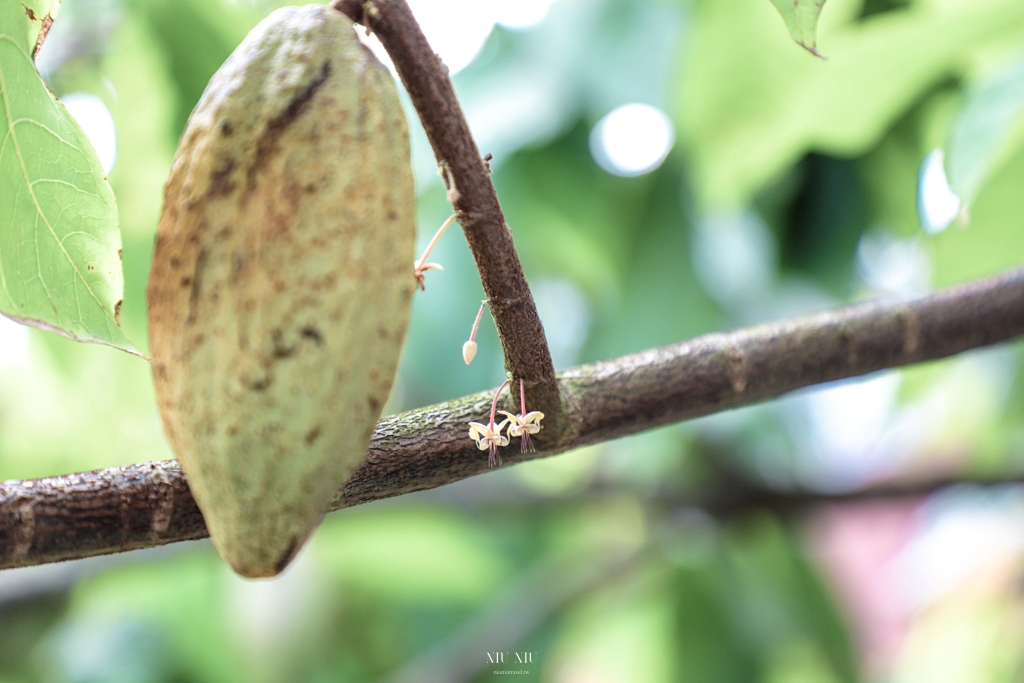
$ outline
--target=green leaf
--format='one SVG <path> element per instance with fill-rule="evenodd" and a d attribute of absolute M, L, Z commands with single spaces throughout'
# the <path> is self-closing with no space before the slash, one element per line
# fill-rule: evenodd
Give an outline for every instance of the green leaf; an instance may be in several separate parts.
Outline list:
<path fill-rule="evenodd" d="M 25 324 L 56 332 L 76 340 L 108 344 L 132 352 L 136 351 L 119 327 L 118 316 L 122 298 L 123 280 L 120 258 L 121 247 L 114 197 L 99 160 L 83 131 L 41 81 L 33 64 L 33 23 L 27 7 L 19 2 L 0 2 L 0 195 L 0 313 Z M 54 9 L 55 3 L 40 2 Z"/>
<path fill-rule="evenodd" d="M 771 0 L 783 19 L 793 39 L 802 47 L 812 54 L 820 58 L 825 59 L 817 49 L 817 22 L 826 0 L 817 1 L 813 0 Z"/>
<path fill-rule="evenodd" d="M 1019 58 L 970 89 L 966 102 L 954 120 L 947 148 L 946 168 L 951 188 L 965 204 L 972 203 L 988 177 L 1005 163 L 1024 137 L 1024 56 Z"/>

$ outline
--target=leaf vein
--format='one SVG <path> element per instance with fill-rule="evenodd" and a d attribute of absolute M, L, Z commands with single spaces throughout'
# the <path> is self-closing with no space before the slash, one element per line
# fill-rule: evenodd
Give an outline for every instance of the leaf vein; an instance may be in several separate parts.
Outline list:
<path fill-rule="evenodd" d="M 113 321 L 112 315 L 89 285 L 84 276 L 67 251 L 43 211 L 35 194 L 28 170 L 20 146 L 18 138 L 14 130 L 14 122 L 3 69 L 0 67 L 0 99 L 3 103 L 4 117 L 7 122 L 8 132 L 27 188 L 37 214 L 37 221 L 34 227 L 37 274 L 59 325 L 60 315 L 42 274 L 38 240 L 38 219 L 42 220 L 54 241 L 78 278 L 109 321 Z M 77 322 L 86 327 L 81 311 L 79 300 L 79 318 Z M 52 131 L 48 131 L 56 137 L 62 139 Z M 75 287 L 76 301 L 79 293 Z M 79 151 L 77 147 L 70 145 Z"/>

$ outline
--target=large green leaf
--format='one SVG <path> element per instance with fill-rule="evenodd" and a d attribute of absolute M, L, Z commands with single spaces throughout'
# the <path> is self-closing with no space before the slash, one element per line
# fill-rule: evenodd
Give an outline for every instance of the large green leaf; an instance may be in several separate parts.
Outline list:
<path fill-rule="evenodd" d="M 1013 61 L 988 78 L 984 79 L 969 91 L 968 98 L 953 124 L 947 149 L 946 166 L 950 185 L 964 203 L 972 203 L 988 177 L 1004 163 L 1024 137 L 1024 56 Z"/>
<path fill-rule="evenodd" d="M 105 343 L 131 352 L 135 350 L 117 324 L 122 295 L 121 247 L 114 197 L 99 160 L 84 132 L 44 85 L 35 69 L 32 56 L 40 30 L 40 14 L 20 3 L 7 0 L 0 2 L 0 221 L 0 313 L 26 324 L 56 332 L 76 340 Z M 55 2 L 36 2 L 48 13 L 55 8 Z"/>
<path fill-rule="evenodd" d="M 783 19 L 791 35 L 796 42 L 812 54 L 824 58 L 817 50 L 817 26 L 819 17 L 826 0 L 771 0 Z"/>

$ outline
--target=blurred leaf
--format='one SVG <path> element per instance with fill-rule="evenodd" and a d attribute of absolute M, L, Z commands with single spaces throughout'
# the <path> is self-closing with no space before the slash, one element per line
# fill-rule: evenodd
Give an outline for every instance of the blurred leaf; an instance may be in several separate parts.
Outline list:
<path fill-rule="evenodd" d="M 1024 55 L 989 77 L 978 83 L 969 91 L 966 102 L 954 121 L 949 140 L 946 167 L 950 185 L 964 204 L 972 204 L 985 181 L 1009 156 L 1024 138 Z"/>
<path fill-rule="evenodd" d="M 771 0 L 783 19 L 790 34 L 799 45 L 817 57 L 824 57 L 817 51 L 817 29 L 818 19 L 826 0 L 817 1 L 813 0 Z"/>
<path fill-rule="evenodd" d="M 673 611 L 671 603 L 661 599 L 660 593 L 637 596 L 638 587 L 628 580 L 618 582 L 611 588 L 612 596 L 593 595 L 566 620 L 561 645 L 550 668 L 558 671 L 560 680 L 594 680 L 593 672 L 600 671 L 603 677 L 597 680 L 617 681 L 641 681 L 648 683 L 677 680 L 676 643 L 672 633 Z"/>
<path fill-rule="evenodd" d="M 799 669 L 809 665 L 807 661 L 818 662 L 839 680 L 852 682 L 857 679 L 855 658 L 848 634 L 835 604 L 823 585 L 819 575 L 803 556 L 791 533 L 772 516 L 760 515 L 747 521 L 731 534 L 726 544 L 729 571 L 735 583 L 729 598 L 737 619 L 762 655 L 771 661 L 795 646 L 798 652 L 811 648 L 816 654 L 808 660 L 806 652 L 798 658 Z"/>
<path fill-rule="evenodd" d="M 183 128 L 192 110 L 212 76 L 249 31 L 267 13 L 253 7 L 253 3 L 230 3 L 224 0 L 135 0 L 134 6 L 148 18 L 152 32 L 165 56 L 172 76 L 178 87 L 179 93 L 174 131 L 175 139 Z"/>
<path fill-rule="evenodd" d="M 23 323 L 63 334 L 78 341 L 101 342 L 132 352 L 134 348 L 121 331 L 118 320 L 122 296 L 121 247 L 114 196 L 106 180 L 99 159 L 81 128 L 45 87 L 34 69 L 26 24 L 31 22 L 21 4 L 7 1 L 0 6 L 0 95 L 3 105 L 0 128 L 6 131 L 0 150 L 0 196 L 5 199 L 0 220 L 6 228 L 0 238 L 0 312 Z"/>
<path fill-rule="evenodd" d="M 674 588 L 675 628 L 675 647 L 679 670 L 677 680 L 683 683 L 746 683 L 757 679 L 757 662 L 752 651 L 733 621 L 725 605 L 727 595 L 731 588 L 721 572 L 721 568 L 710 564 L 704 566 L 683 568 L 678 573 Z"/>
<path fill-rule="evenodd" d="M 487 596 L 507 572 L 500 557 L 491 547 L 483 531 L 470 520 L 441 510 L 420 507 L 416 509 L 377 509 L 373 511 L 354 511 L 333 517 L 318 530 L 313 542 L 317 558 L 324 568 L 345 580 L 390 600 L 469 601 Z"/>
<path fill-rule="evenodd" d="M 719 683 L 759 680 L 796 682 L 809 681 L 857 681 L 855 658 L 842 619 L 813 569 L 806 562 L 788 531 L 770 515 L 760 515 L 743 520 L 706 554 L 689 553 L 690 560 L 676 572 L 673 589 L 676 609 L 676 649 L 681 681 L 712 681 Z"/>
<path fill-rule="evenodd" d="M 117 127 L 118 143 L 118 161 L 109 178 L 117 200 L 124 252 L 125 302 L 121 312 L 122 328 L 138 342 L 146 342 L 145 287 L 163 195 L 163 188 L 174 153 L 176 132 L 175 128 L 176 94 L 165 57 L 148 24 L 134 12 L 122 16 L 102 63 L 102 78 L 111 84 L 118 95 L 109 106 Z"/>
<path fill-rule="evenodd" d="M 8 595 L 0 606 L 0 675 L 0 681 L 17 680 L 28 680 L 33 667 L 32 654 L 37 643 L 65 616 L 67 596 L 63 591 L 15 601 L 10 600 Z"/>
<path fill-rule="evenodd" d="M 923 153 L 920 137 L 920 108 L 915 108 L 905 115 L 890 128 L 877 146 L 856 161 L 860 182 L 869 204 L 871 221 L 898 235 L 909 237 L 921 234 L 917 203 L 918 173 Z"/>
<path fill-rule="evenodd" d="M 1019 33 L 1024 27 L 1024 4 L 1016 0 L 987 0 L 971 3 L 950 3 L 878 15 L 866 22 L 852 20 L 830 29 L 829 62 L 812 61 L 795 52 L 779 32 L 769 30 L 766 23 L 776 21 L 762 0 L 723 0 L 700 3 L 675 109 L 695 167 L 698 196 L 703 207 L 731 209 L 742 205 L 762 186 L 812 149 L 840 157 L 861 154 L 877 143 L 888 127 L 929 88 L 954 72 L 963 59 L 992 41 Z"/>

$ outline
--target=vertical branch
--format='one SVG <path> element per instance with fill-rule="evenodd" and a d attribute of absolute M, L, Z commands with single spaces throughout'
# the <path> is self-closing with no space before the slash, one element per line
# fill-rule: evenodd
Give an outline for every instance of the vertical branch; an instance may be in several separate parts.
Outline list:
<path fill-rule="evenodd" d="M 388 52 L 417 111 L 439 164 L 446 169 L 445 174 L 457 219 L 462 226 L 479 271 L 484 291 L 502 343 L 506 367 L 516 379 L 524 379 L 530 408 L 546 413 L 546 435 L 559 435 L 566 428 L 565 411 L 543 329 L 508 226 L 505 221 L 487 165 L 480 155 L 456 96 L 445 66 L 431 48 L 404 0 L 335 0 L 332 6 L 377 35 Z"/>

